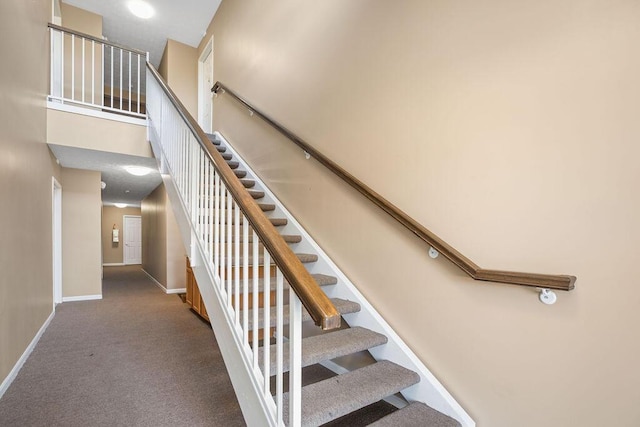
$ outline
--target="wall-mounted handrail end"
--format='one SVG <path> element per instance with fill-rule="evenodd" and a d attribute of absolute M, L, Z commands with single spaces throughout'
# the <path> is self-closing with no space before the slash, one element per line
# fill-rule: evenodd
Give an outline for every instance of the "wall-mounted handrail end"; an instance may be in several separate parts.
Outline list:
<path fill-rule="evenodd" d="M 567 275 L 553 275 L 529 273 L 524 273 L 494 270 L 478 269 L 472 277 L 477 280 L 487 281 L 510 284 L 565 291 L 569 291 L 575 288 L 576 277 Z"/>

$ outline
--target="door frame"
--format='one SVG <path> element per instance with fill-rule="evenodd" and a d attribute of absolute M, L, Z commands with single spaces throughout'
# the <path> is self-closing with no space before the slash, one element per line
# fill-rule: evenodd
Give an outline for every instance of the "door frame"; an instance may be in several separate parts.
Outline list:
<path fill-rule="evenodd" d="M 204 74 L 204 60 L 211 54 L 211 80 L 212 82 L 214 73 L 213 68 L 213 43 L 214 39 L 212 35 L 202 52 L 198 60 L 198 122 L 205 132 L 212 133 L 212 123 L 203 123 L 204 119 L 204 109 L 206 97 L 212 98 L 210 88 L 206 82 L 206 77 Z M 211 119 L 213 119 L 213 114 L 211 111 Z M 213 111 L 213 100 L 211 106 Z"/>
<path fill-rule="evenodd" d="M 126 223 L 127 218 L 139 218 L 141 223 L 141 215 L 123 215 L 122 228 L 122 232 L 123 254 L 123 260 L 122 260 L 124 265 L 138 265 L 136 264 L 127 264 L 127 258 L 126 254 L 127 250 L 126 241 L 126 232 L 127 228 Z M 141 259 L 140 265 L 142 262 L 142 245 L 141 248 Z M 140 229 L 140 234 L 142 234 L 142 226 Z M 141 246 L 142 244 L 142 238 L 141 240 Z"/>
<path fill-rule="evenodd" d="M 52 258 L 53 306 L 55 311 L 55 305 L 62 302 L 62 185 L 52 176 Z"/>

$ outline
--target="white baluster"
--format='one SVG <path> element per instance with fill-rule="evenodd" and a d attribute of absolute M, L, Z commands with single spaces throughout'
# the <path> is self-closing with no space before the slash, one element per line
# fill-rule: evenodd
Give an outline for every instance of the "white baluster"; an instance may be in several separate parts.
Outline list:
<path fill-rule="evenodd" d="M 71 33 L 71 99 L 75 101 L 75 35 Z"/>
<path fill-rule="evenodd" d="M 215 209 L 214 216 L 214 274 L 220 279 L 219 265 L 220 266 L 220 200 L 220 178 L 218 173 L 215 177 L 214 198 Z"/>
<path fill-rule="evenodd" d="M 207 203 L 208 213 L 208 228 L 207 232 L 208 236 L 209 246 L 208 250 L 209 254 L 209 261 L 213 264 L 213 257 L 214 237 L 213 232 L 214 222 L 213 224 L 214 216 L 214 208 L 215 174 L 216 176 L 215 169 L 212 164 L 208 161 L 208 166 L 210 179 L 208 189 L 208 199 Z"/>
<path fill-rule="evenodd" d="M 84 104 L 85 100 L 85 38 L 83 37 L 81 38 L 82 42 L 81 44 L 82 48 L 82 53 L 81 58 L 82 56 L 81 77 L 82 82 L 81 95 L 81 99 Z"/>
<path fill-rule="evenodd" d="M 283 309 L 284 305 L 283 298 L 283 275 L 279 268 L 276 269 L 276 314 L 277 318 L 276 329 L 276 365 L 277 369 L 276 376 L 276 400 L 277 414 L 276 419 L 279 425 L 283 425 L 283 334 Z"/>
<path fill-rule="evenodd" d="M 249 225 L 245 215 L 242 216 L 243 234 L 242 242 L 243 252 L 242 258 L 243 260 L 243 318 L 242 328 L 244 335 L 243 337 L 245 345 L 249 344 L 248 322 L 249 306 L 249 291 L 248 287 L 249 265 Z"/>
<path fill-rule="evenodd" d="M 140 113 L 140 97 L 141 87 L 140 76 L 141 72 L 140 65 L 140 54 L 137 54 L 137 112 Z"/>
<path fill-rule="evenodd" d="M 123 108 L 123 57 L 123 50 L 119 48 L 120 52 L 120 65 L 119 69 L 120 81 L 120 105 L 119 109 L 122 110 Z"/>
<path fill-rule="evenodd" d="M 101 98 L 100 105 L 104 107 L 104 97 L 105 93 L 104 88 L 104 83 L 105 75 L 104 77 L 105 61 L 105 45 L 101 44 L 101 74 Z"/>
<path fill-rule="evenodd" d="M 128 63 L 129 61 L 128 68 L 128 87 L 129 91 L 128 98 L 128 111 L 130 112 L 132 111 L 131 107 L 132 89 L 131 79 L 131 75 L 132 69 L 131 71 L 132 59 L 131 61 L 132 56 L 132 52 L 130 50 L 128 53 Z"/>
<path fill-rule="evenodd" d="M 289 377 L 289 426 L 297 426 L 301 425 L 301 379 L 302 375 L 301 358 L 302 348 L 301 344 L 302 338 L 302 304 L 294 291 L 289 291 L 289 298 L 290 315 L 289 322 L 289 348 L 290 354 L 289 358 L 290 362 Z"/>
<path fill-rule="evenodd" d="M 114 99 L 113 95 L 114 89 L 114 48 L 112 45 L 110 48 L 110 96 L 111 100 L 110 105 L 111 108 L 114 108 Z"/>
<path fill-rule="evenodd" d="M 235 317 L 235 321 L 238 326 L 240 323 L 240 296 L 239 289 L 240 281 L 239 277 L 240 273 L 240 251 L 239 253 L 240 245 L 240 209 L 237 203 L 234 203 L 235 210 L 234 211 L 234 236 L 233 243 L 235 252 L 234 257 L 235 272 L 234 277 L 234 295 Z"/>
<path fill-rule="evenodd" d="M 253 318 L 252 323 L 253 327 L 252 330 L 253 346 L 252 344 L 253 352 L 253 363 L 254 371 L 258 370 L 258 352 L 259 344 L 258 340 L 259 332 L 259 318 L 258 314 L 259 300 L 259 273 L 258 275 L 259 267 L 258 263 L 259 251 L 259 242 L 257 233 L 253 229 L 252 242 L 252 276 L 253 288 L 252 297 L 253 301 L 252 306 Z"/>
<path fill-rule="evenodd" d="M 220 259 L 219 270 L 221 290 L 225 291 L 226 287 L 225 281 L 226 277 L 225 273 L 226 269 L 226 260 L 225 256 L 226 252 L 226 229 L 225 225 L 226 219 L 226 206 L 225 202 L 226 198 L 226 189 L 221 180 L 220 183 L 221 187 L 220 208 L 220 231 L 221 235 L 220 242 Z"/>
<path fill-rule="evenodd" d="M 271 397 L 270 386 L 270 273 L 270 255 L 266 248 L 263 248 L 263 307 L 263 343 L 264 365 L 263 373 L 264 375 L 264 391 L 265 397 Z"/>
<path fill-rule="evenodd" d="M 227 252 L 228 256 L 227 259 L 227 279 L 226 283 L 227 287 L 227 303 L 228 307 L 232 307 L 233 283 L 232 279 L 233 269 L 233 265 L 232 238 L 232 230 L 233 214 L 232 210 L 233 206 L 233 200 L 232 195 L 228 192 L 227 201 Z"/>
<path fill-rule="evenodd" d="M 92 72 L 91 79 L 91 104 L 95 104 L 95 41 L 91 40 L 91 53 L 92 51 L 91 60 L 91 74 Z"/>

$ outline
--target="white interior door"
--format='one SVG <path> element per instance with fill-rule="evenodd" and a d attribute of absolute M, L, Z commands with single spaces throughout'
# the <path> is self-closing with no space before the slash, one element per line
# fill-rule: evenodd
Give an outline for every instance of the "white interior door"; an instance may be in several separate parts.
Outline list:
<path fill-rule="evenodd" d="M 213 74 L 213 37 L 203 51 L 199 61 L 199 123 L 205 132 L 212 133 L 212 108 L 213 106 L 211 89 L 214 83 Z"/>
<path fill-rule="evenodd" d="M 133 216 L 125 215 L 123 223 L 123 238 L 124 242 L 123 253 L 123 261 L 125 265 L 136 264 L 142 264 L 141 231 L 141 216 Z"/>

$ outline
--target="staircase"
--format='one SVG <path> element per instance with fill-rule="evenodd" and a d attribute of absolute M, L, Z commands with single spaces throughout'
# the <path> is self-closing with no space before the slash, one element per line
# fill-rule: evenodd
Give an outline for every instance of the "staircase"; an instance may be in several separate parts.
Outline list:
<path fill-rule="evenodd" d="M 302 387 L 302 425 L 318 426 L 401 392 L 419 383 L 421 379 L 417 373 L 391 361 L 383 359 L 351 371 Z M 386 335 L 360 326 L 354 326 L 302 338 L 302 368 L 387 345 L 388 339 Z M 320 257 L 317 253 L 296 252 L 297 248 L 303 240 L 302 234 L 285 233 L 285 227 L 291 224 L 288 215 L 278 207 L 279 202 L 266 196 L 265 191 L 255 189 L 264 187 L 256 182 L 255 175 L 242 166 L 243 162 L 218 134 L 207 134 L 209 138 L 243 184 L 287 242 L 291 245 L 300 261 L 311 269 Z M 393 402 L 403 407 L 374 423 L 375 426 L 432 426 L 445 427 L 461 425 L 458 421 L 420 402 L 405 403 L 396 398 Z M 361 311 L 361 306 L 357 302 L 339 298 L 330 299 L 344 318 Z M 329 288 L 338 285 L 338 278 L 327 272 L 312 274 L 319 286 Z M 270 372 L 276 372 L 276 348 L 273 344 L 270 353 Z M 289 367 L 288 346 L 286 342 L 282 367 L 286 373 Z M 264 308 L 258 308 L 259 329 L 264 327 Z M 277 324 L 273 313 L 269 318 L 272 329 Z M 303 321 L 311 320 L 309 314 L 303 309 Z M 288 307 L 284 306 L 285 322 L 288 323 Z M 260 348 L 258 358 L 262 361 L 264 349 Z M 253 310 L 249 310 L 248 319 L 254 319 Z M 260 291 L 264 292 L 264 280 L 260 281 Z M 288 424 L 286 402 L 284 423 Z M 249 320 L 250 329 L 254 329 L 254 324 Z M 275 284 L 275 277 L 269 282 Z"/>
<path fill-rule="evenodd" d="M 152 66 L 147 64 L 147 105 L 150 141 L 190 259 L 193 272 L 247 425 L 294 426 L 316 426 L 326 424 L 385 398 L 399 409 L 378 421 L 374 425 L 415 426 L 476 426 L 471 418 L 320 247 L 315 242 L 219 133 L 206 136 Z M 320 364 L 339 375 L 302 385 L 302 367 Z M 356 364 L 338 364 L 347 356 Z M 314 328 L 309 319 L 326 330 Z"/>

